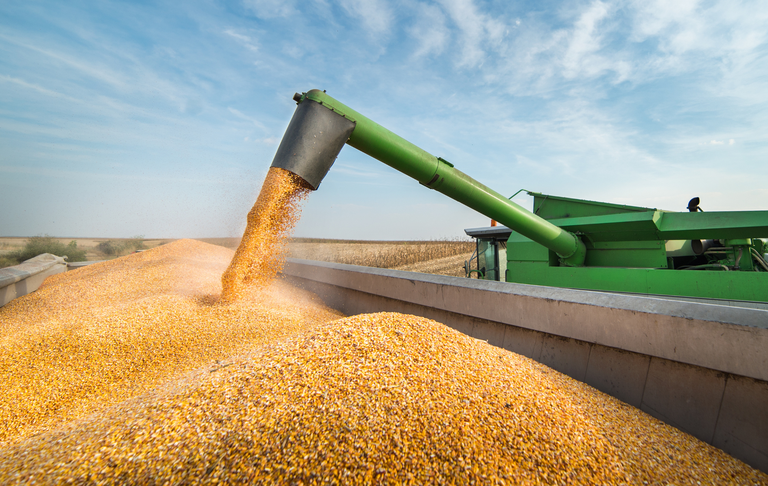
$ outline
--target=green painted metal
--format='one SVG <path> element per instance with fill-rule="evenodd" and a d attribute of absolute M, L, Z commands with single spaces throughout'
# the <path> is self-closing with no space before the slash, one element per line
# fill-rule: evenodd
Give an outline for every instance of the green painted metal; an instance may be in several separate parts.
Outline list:
<path fill-rule="evenodd" d="M 573 217 L 548 220 L 553 224 L 573 232 L 587 235 L 591 239 L 598 241 L 644 240 L 659 240 L 723 239 L 768 237 L 768 211 L 685 213 L 678 213 L 656 210 L 641 212 L 632 212 L 621 214 L 611 214 L 595 216 Z"/>
<path fill-rule="evenodd" d="M 587 258 L 584 265 L 592 267 L 624 267 L 647 268 L 668 268 L 667 254 L 664 242 L 656 240 L 654 241 L 601 241 L 587 244 Z"/>
<path fill-rule="evenodd" d="M 768 234 L 768 211 L 676 213 L 648 208 L 628 207 L 553 197 L 549 199 L 537 194 L 539 212 L 554 218 L 550 222 L 581 235 L 587 246 L 585 266 L 572 272 L 553 261 L 549 251 L 519 234 L 511 233 L 507 243 L 508 264 L 505 279 L 510 282 L 593 290 L 745 301 L 768 302 L 768 272 L 760 260 L 767 246 L 761 238 Z M 703 255 L 695 255 L 691 240 L 715 239 Z M 694 263 L 675 267 L 675 261 L 698 260 Z"/>
<path fill-rule="evenodd" d="M 657 224 L 659 231 L 659 236 L 665 239 L 716 239 L 757 238 L 768 237 L 768 211 L 730 211 L 726 212 L 664 212 Z"/>
<path fill-rule="evenodd" d="M 586 247 L 579 237 L 548 222 L 507 199 L 507 198 L 454 168 L 452 164 L 425 151 L 334 99 L 322 91 L 312 90 L 303 95 L 299 102 L 310 99 L 356 123 L 347 144 L 405 174 L 415 179 L 422 184 L 443 194 L 515 230 L 557 253 L 564 264 L 575 266 L 582 265 L 586 255 Z"/>
<path fill-rule="evenodd" d="M 584 200 L 544 194 L 530 191 L 526 191 L 529 195 L 534 197 L 534 212 L 543 218 L 548 220 L 574 217 L 595 216 L 613 214 L 624 214 L 630 212 L 652 212 L 656 209 Z"/>
<path fill-rule="evenodd" d="M 579 268 L 557 267 L 537 262 L 519 262 L 513 266 L 509 265 L 506 277 L 508 282 L 591 290 L 716 299 L 735 301 L 768 302 L 768 272 L 745 271 L 677 270 L 640 268 L 619 268 L 585 267 Z"/>
<path fill-rule="evenodd" d="M 760 238 L 768 238 L 768 211 L 716 212 L 673 212 L 649 208 L 567 198 L 527 191 L 534 197 L 534 214 L 458 170 L 450 162 L 432 155 L 356 112 L 318 89 L 302 94 L 298 103 L 310 100 L 352 121 L 356 125 L 346 143 L 399 171 L 506 226 L 512 230 L 505 245 L 496 232 L 478 231 L 477 270 L 470 270 L 486 279 L 578 289 L 744 301 L 768 302 L 768 264 L 763 256 L 768 249 L 768 244 Z"/>

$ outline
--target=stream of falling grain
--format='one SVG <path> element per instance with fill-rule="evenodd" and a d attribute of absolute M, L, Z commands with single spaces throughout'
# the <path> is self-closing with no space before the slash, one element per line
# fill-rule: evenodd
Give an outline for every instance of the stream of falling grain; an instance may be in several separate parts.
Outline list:
<path fill-rule="evenodd" d="M 242 296 L 248 286 L 263 287 L 273 279 L 284 263 L 286 251 L 286 241 L 300 217 L 301 204 L 311 190 L 301 178 L 283 169 L 272 167 L 269 171 L 256 202 L 248 215 L 247 226 L 240 244 L 229 266 L 222 276 L 222 289 L 221 300 L 225 302 L 233 302 Z"/>

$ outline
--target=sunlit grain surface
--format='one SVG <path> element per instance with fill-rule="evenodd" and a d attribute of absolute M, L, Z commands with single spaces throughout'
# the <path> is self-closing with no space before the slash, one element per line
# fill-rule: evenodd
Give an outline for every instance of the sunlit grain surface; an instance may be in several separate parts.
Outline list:
<path fill-rule="evenodd" d="M 53 484 L 72 478 L 89 482 L 145 484 L 229 483 L 280 484 L 643 484 L 761 484 L 767 477 L 713 448 L 595 390 L 535 362 L 468 337 L 435 322 L 413 316 L 389 313 L 356 316 L 328 323 L 197 370 L 174 383 L 59 431 L 47 432 L 0 452 L 0 481 L 36 481 Z"/>
<path fill-rule="evenodd" d="M 260 344 L 340 316 L 305 293 L 279 282 L 268 290 L 248 292 L 236 305 L 213 305 L 221 291 L 220 276 L 234 254 L 231 250 L 191 240 L 182 240 L 152 250 L 50 277 L 38 291 L 15 300 L 0 309 L 0 444 L 10 442 L 145 392 L 179 374 Z"/>

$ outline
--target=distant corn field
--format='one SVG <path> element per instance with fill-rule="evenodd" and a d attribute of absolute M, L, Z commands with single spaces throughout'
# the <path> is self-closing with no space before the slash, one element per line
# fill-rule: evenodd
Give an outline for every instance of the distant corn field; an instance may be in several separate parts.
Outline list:
<path fill-rule="evenodd" d="M 474 241 L 452 240 L 430 240 L 426 241 L 380 242 L 357 241 L 339 242 L 325 242 L 301 240 L 296 240 L 290 244 L 290 257 L 357 265 L 380 268 L 396 268 L 422 262 L 460 255 L 470 255 L 475 249 Z"/>

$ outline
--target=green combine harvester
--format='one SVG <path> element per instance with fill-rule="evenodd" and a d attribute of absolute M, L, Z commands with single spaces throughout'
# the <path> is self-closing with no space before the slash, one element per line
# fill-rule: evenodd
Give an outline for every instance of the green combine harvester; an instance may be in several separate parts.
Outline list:
<path fill-rule="evenodd" d="M 760 303 L 768 303 L 768 265 L 766 261 L 768 230 L 768 211 L 702 212 L 698 197 L 691 200 L 686 212 L 677 212 L 589 201 L 528 192 L 534 199 L 533 213 L 456 169 L 452 163 L 430 154 L 318 90 L 293 96 L 298 105 L 271 165 L 295 173 L 316 190 L 345 143 L 409 176 L 428 188 L 438 191 L 503 225 L 465 230 L 477 240 L 477 252 L 466 265 L 467 275 L 475 273 L 482 279 L 577 289 Z"/>

